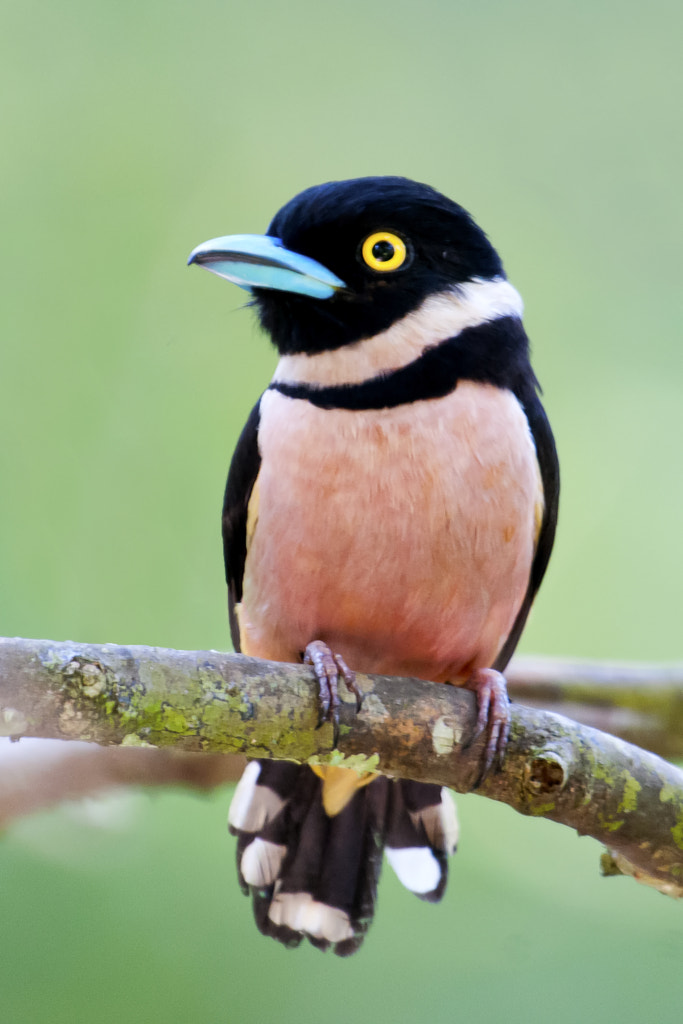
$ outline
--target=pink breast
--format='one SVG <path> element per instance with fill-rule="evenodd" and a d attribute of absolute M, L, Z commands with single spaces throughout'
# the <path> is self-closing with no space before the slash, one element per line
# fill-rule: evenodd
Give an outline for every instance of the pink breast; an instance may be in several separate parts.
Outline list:
<path fill-rule="evenodd" d="M 262 402 L 258 519 L 248 554 L 240 619 L 245 652 L 278 660 L 296 660 L 308 642 L 322 638 L 359 671 L 416 676 L 437 681 L 466 676 L 473 668 L 491 664 L 509 633 L 526 591 L 534 549 L 535 511 L 541 496 L 535 451 L 523 411 L 512 394 L 490 386 L 465 383 L 445 398 L 379 411 L 324 410 L 268 391 Z"/>

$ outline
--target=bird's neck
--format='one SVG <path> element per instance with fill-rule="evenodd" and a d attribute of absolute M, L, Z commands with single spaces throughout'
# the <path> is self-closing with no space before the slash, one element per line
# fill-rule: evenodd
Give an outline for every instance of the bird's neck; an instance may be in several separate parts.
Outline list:
<path fill-rule="evenodd" d="M 426 351 L 446 340 L 455 338 L 465 330 L 507 317 L 520 318 L 523 311 L 522 297 L 506 279 L 499 277 L 490 280 L 476 279 L 430 296 L 416 309 L 379 334 L 330 351 L 281 356 L 273 378 L 273 384 L 310 385 L 317 387 L 331 387 L 358 384 L 402 369 L 421 357 Z"/>

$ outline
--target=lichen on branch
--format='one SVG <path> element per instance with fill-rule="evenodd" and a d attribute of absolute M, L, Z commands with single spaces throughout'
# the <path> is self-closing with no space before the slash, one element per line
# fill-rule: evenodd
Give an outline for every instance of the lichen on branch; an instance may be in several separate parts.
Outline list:
<path fill-rule="evenodd" d="M 357 676 L 365 698 L 359 715 L 351 694 L 342 706 L 339 749 L 332 751 L 332 726 L 318 727 L 317 683 L 310 668 L 209 651 L 189 652 L 155 648 L 0 639 L 0 735 L 89 740 L 104 745 L 145 744 L 212 753 L 245 753 L 250 756 L 282 758 L 304 763 L 331 763 L 445 785 L 461 792 L 470 791 L 479 775 L 484 737 L 474 737 L 476 711 L 474 694 L 457 687 L 381 676 Z M 602 864 L 606 873 L 624 872 L 671 895 L 683 896 L 683 773 L 661 758 L 612 736 L 548 712 L 513 704 L 511 734 L 502 770 L 490 773 L 478 790 L 481 795 L 504 802 L 523 814 L 546 817 L 594 837 L 609 847 L 609 859 Z"/>

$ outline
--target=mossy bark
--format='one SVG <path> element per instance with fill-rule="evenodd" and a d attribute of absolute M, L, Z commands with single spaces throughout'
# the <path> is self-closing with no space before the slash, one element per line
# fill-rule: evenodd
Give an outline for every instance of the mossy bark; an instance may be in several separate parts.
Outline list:
<path fill-rule="evenodd" d="M 141 647 L 102 646 L 32 640 L 0 640 L 0 734 L 88 740 L 102 744 L 149 744 L 195 751 L 236 753 L 314 763 L 333 763 L 446 785 L 460 792 L 469 791 L 478 777 L 484 740 L 473 736 L 476 718 L 475 695 L 463 689 L 408 679 L 359 675 L 365 702 L 358 716 L 351 694 L 342 706 L 339 750 L 332 750 L 332 725 L 317 728 L 317 686 L 311 669 L 210 651 L 190 652 Z M 513 704 L 511 734 L 502 770 L 490 773 L 477 792 L 506 803 L 521 813 L 559 821 L 603 842 L 611 852 L 603 866 L 606 873 L 625 872 L 672 895 L 683 896 L 683 773 L 653 754 L 555 714 Z"/>

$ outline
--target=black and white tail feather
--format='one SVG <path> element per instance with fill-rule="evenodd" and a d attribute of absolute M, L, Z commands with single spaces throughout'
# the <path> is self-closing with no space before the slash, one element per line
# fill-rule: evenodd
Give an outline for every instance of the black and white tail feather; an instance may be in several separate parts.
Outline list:
<path fill-rule="evenodd" d="M 447 881 L 447 858 L 456 848 L 458 828 L 455 806 L 447 790 L 439 786 L 380 777 L 356 791 L 340 812 L 329 817 L 322 806 L 323 781 L 306 766 L 256 759 L 249 764 L 236 789 L 229 813 L 230 832 L 237 836 L 237 869 L 243 893 L 251 896 L 258 930 L 290 947 L 298 946 L 305 936 L 315 947 L 345 956 L 357 951 L 372 921 L 383 851 L 402 884 L 421 898 L 435 903 L 442 898 Z"/>

